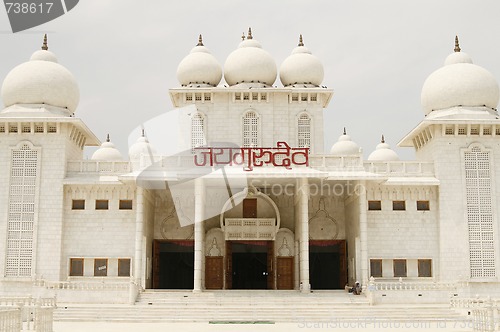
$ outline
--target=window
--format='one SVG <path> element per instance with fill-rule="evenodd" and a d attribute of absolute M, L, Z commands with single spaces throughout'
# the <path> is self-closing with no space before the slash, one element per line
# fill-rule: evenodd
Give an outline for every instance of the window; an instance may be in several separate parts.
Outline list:
<path fill-rule="evenodd" d="M 406 209 L 405 205 L 405 201 L 393 201 L 393 210 L 396 211 L 404 211 Z"/>
<path fill-rule="evenodd" d="M 205 94 L 204 97 L 204 101 L 211 101 L 211 95 L 209 95 Z"/>
<path fill-rule="evenodd" d="M 259 143 L 259 120 L 256 113 L 252 111 L 245 113 L 243 120 L 243 147 L 257 147 Z"/>
<path fill-rule="evenodd" d="M 1 133 L 5 133 L 5 124 L 0 124 L 0 131 Z"/>
<path fill-rule="evenodd" d="M 267 94 L 263 93 L 261 95 L 261 101 L 263 101 L 267 100 Z"/>
<path fill-rule="evenodd" d="M 235 100 L 239 100 L 237 101 L 241 100 L 241 94 L 240 93 L 236 93 L 235 96 Z"/>
<path fill-rule="evenodd" d="M 483 135 L 491 135 L 491 127 L 486 127 L 484 128 L 483 129 Z"/>
<path fill-rule="evenodd" d="M 133 204 L 132 205 L 132 200 L 120 200 L 119 203 L 119 209 L 122 210 L 132 210 Z"/>
<path fill-rule="evenodd" d="M 304 96 L 303 94 L 301 97 L 301 101 L 307 101 L 307 95 Z"/>
<path fill-rule="evenodd" d="M 466 135 L 466 128 L 464 127 L 459 127 L 458 130 L 458 135 Z"/>
<path fill-rule="evenodd" d="M 381 201 L 379 200 L 375 201 L 368 201 L 368 210 L 381 210 Z"/>
<path fill-rule="evenodd" d="M 57 132 L 57 128 L 55 124 L 49 124 L 48 127 L 48 133 L 55 133 Z"/>
<path fill-rule="evenodd" d="M 448 135 L 454 135 L 454 126 L 447 126 L 445 129 L 445 134 Z"/>
<path fill-rule="evenodd" d="M 382 277 L 382 260 L 380 259 L 371 259 L 370 262 L 370 276 L 375 277 Z"/>
<path fill-rule="evenodd" d="M 471 127 L 470 132 L 471 135 L 479 135 L 479 127 L 477 126 L 473 126 L 475 127 Z"/>
<path fill-rule="evenodd" d="M 423 200 L 421 201 L 417 201 L 417 210 L 420 211 L 425 211 L 430 210 L 429 200 Z"/>
<path fill-rule="evenodd" d="M 94 262 L 94 276 L 107 276 L 107 268 L 108 260 L 106 259 L 95 259 Z"/>
<path fill-rule="evenodd" d="M 186 101 L 192 101 L 193 99 L 192 94 L 186 94 Z"/>
<path fill-rule="evenodd" d="M 249 93 L 244 93 L 243 96 L 243 100 L 249 100 Z"/>
<path fill-rule="evenodd" d="M 130 271 L 131 261 L 128 257 L 127 259 L 118 259 L 118 276 L 122 276 L 126 277 L 130 276 Z"/>
<path fill-rule="evenodd" d="M 405 259 L 394 259 L 393 261 L 393 265 L 394 277 L 406 277 L 407 275 L 407 264 Z"/>
<path fill-rule="evenodd" d="M 311 94 L 310 100 L 313 101 L 317 101 L 317 95 L 315 94 Z"/>
<path fill-rule="evenodd" d="M 23 124 L 22 127 L 22 133 L 31 133 L 31 128 L 30 124 Z"/>
<path fill-rule="evenodd" d="M 35 133 L 43 133 L 44 131 L 44 129 L 43 124 L 35 124 Z"/>
<path fill-rule="evenodd" d="M 83 276 L 84 274 L 84 259 L 82 258 L 71 258 L 70 261 L 70 276 Z"/>
<path fill-rule="evenodd" d="M 298 101 L 298 94 L 292 94 L 292 101 Z"/>
<path fill-rule="evenodd" d="M 73 200 L 72 201 L 72 210 L 84 210 L 85 208 L 85 200 L 81 199 L 75 199 Z"/>
<path fill-rule="evenodd" d="M 419 259 L 418 262 L 418 277 L 432 277 L 432 260 L 430 259 Z"/>
<path fill-rule="evenodd" d="M 200 93 L 196 93 L 195 96 L 195 101 L 201 101 L 202 99 L 202 97 Z"/>
<path fill-rule="evenodd" d="M 11 124 L 9 127 L 9 132 L 12 133 L 16 133 L 18 132 L 18 128 L 17 124 Z"/>
<path fill-rule="evenodd" d="M 96 200 L 95 209 L 98 210 L 108 210 L 109 208 L 109 201 L 107 200 Z"/>
<path fill-rule="evenodd" d="M 203 146 L 206 144 L 205 135 L 205 123 L 203 115 L 199 113 L 196 113 L 192 116 L 191 121 L 191 144 L 192 150 L 194 153 L 194 148 L 198 147 Z"/>
<path fill-rule="evenodd" d="M 307 114 L 302 114 L 298 119 L 298 127 L 297 131 L 298 143 L 298 147 L 301 148 L 310 148 L 311 146 L 311 119 L 309 115 Z"/>

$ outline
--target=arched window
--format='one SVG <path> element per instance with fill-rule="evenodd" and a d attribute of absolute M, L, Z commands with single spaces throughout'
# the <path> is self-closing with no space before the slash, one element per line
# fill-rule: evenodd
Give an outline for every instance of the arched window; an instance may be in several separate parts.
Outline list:
<path fill-rule="evenodd" d="M 259 119 L 256 113 L 252 111 L 245 113 L 243 120 L 243 147 L 257 147 L 259 144 Z"/>
<path fill-rule="evenodd" d="M 192 116 L 191 121 L 191 148 L 194 149 L 194 148 L 206 145 L 205 130 L 205 119 L 203 115 L 199 113 L 196 113 Z"/>
<path fill-rule="evenodd" d="M 311 148 L 311 118 L 308 114 L 304 113 L 299 116 L 297 126 L 297 137 L 298 147 L 303 148 Z"/>

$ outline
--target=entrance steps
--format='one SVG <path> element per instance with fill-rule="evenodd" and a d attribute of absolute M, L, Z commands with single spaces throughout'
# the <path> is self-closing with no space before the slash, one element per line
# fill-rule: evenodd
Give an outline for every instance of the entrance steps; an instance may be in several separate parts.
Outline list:
<path fill-rule="evenodd" d="M 58 304 L 58 308 L 54 313 L 54 321 L 84 321 L 131 322 L 231 322 L 235 321 L 305 322 L 356 322 L 360 323 L 393 322 L 452 322 L 463 321 L 464 317 L 454 311 L 447 305 L 426 304 L 392 305 L 382 305 L 370 306 L 366 298 L 349 294 L 344 291 L 318 291 L 308 294 L 302 294 L 296 291 L 207 291 L 200 293 L 185 291 L 148 291 L 142 292 L 135 305 L 110 305 Z"/>

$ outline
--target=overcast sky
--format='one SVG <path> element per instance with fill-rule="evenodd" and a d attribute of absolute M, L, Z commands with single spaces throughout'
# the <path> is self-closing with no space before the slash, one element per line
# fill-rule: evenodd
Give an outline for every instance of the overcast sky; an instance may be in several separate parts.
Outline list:
<path fill-rule="evenodd" d="M 412 148 L 396 148 L 397 142 L 422 120 L 423 114 L 420 103 L 421 87 L 426 77 L 442 65 L 446 56 L 453 51 L 455 34 L 459 34 L 462 50 L 470 55 L 475 63 L 489 70 L 496 78 L 500 78 L 500 1 L 419 0 L 405 1 L 265 0 L 166 1 L 162 0 L 82 0 L 73 10 L 51 22 L 24 32 L 12 34 L 5 10 L 0 9 L 0 77 L 2 81 L 13 67 L 27 60 L 41 45 L 43 33 L 49 33 L 49 49 L 57 55 L 59 62 L 74 74 L 80 86 L 80 103 L 76 113 L 102 141 L 109 132 L 113 141 L 124 154 L 128 151 L 127 138 L 133 128 L 173 108 L 167 89 L 179 86 L 176 76 L 177 65 L 197 42 L 198 34 L 203 34 L 204 43 L 222 65 L 239 43 L 241 34 L 251 26 L 254 36 L 274 58 L 278 67 L 296 45 L 299 34 L 303 34 L 305 45 L 324 63 L 325 77 L 323 84 L 334 90 L 334 96 L 325 112 L 325 148 L 329 149 L 341 133 L 344 125 L 353 139 L 363 148 L 365 157 L 374 149 L 383 133 L 388 143 L 405 159 L 414 159 Z M 278 79 L 275 85 L 282 86 Z"/>

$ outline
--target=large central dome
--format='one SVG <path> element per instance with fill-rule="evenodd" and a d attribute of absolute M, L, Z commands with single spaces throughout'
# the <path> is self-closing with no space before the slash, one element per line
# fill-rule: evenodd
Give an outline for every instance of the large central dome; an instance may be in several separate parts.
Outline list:
<path fill-rule="evenodd" d="M 277 67 L 275 62 L 271 55 L 266 51 L 262 49 L 261 44 L 253 38 L 251 30 L 250 28 L 247 37 L 240 43 L 238 48 L 229 55 L 224 65 L 224 76 L 227 83 L 231 86 L 241 83 L 259 83 L 270 86 L 275 82 L 277 75 Z"/>
<path fill-rule="evenodd" d="M 448 56 L 445 62 L 445 66 L 432 73 L 426 80 L 422 88 L 421 101 L 423 109 L 426 115 L 435 110 L 439 110 L 459 106 L 467 106 L 471 107 L 484 106 L 493 109 L 497 107 L 499 99 L 499 87 L 497 82 L 491 73 L 485 69 L 472 63 L 471 58 L 460 50 L 457 37 L 456 41 L 455 52 Z"/>
<path fill-rule="evenodd" d="M 76 81 L 73 75 L 64 67 L 58 63 L 54 54 L 48 50 L 47 44 L 45 35 L 43 45 L 41 50 L 35 52 L 28 62 L 18 65 L 9 72 L 2 85 L 1 94 L 5 107 L 17 104 L 46 104 L 62 108 L 66 108 L 71 114 L 75 111 L 79 102 L 79 89 Z"/>

